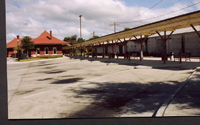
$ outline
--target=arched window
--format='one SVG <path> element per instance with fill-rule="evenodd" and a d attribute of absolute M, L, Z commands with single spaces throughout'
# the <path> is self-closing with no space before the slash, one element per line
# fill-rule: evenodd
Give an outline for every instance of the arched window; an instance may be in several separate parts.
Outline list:
<path fill-rule="evenodd" d="M 46 46 L 45 51 L 45 55 L 48 55 L 49 54 L 49 50 Z"/>
<path fill-rule="evenodd" d="M 54 55 L 57 54 L 57 48 L 55 47 L 53 47 L 53 53 Z"/>
<path fill-rule="evenodd" d="M 37 48 L 36 50 L 36 54 L 39 55 L 40 55 L 40 48 Z"/>

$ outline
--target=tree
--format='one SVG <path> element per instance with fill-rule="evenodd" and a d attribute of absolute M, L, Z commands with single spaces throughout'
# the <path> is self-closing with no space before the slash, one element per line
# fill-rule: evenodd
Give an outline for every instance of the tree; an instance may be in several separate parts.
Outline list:
<path fill-rule="evenodd" d="M 85 39 L 81 38 L 77 38 L 79 39 L 75 42 L 77 43 L 80 43 L 85 42 Z"/>
<path fill-rule="evenodd" d="M 125 26 L 124 31 L 130 30 L 132 28 L 126 27 Z"/>
<path fill-rule="evenodd" d="M 88 39 L 88 40 L 92 40 L 100 37 L 95 35 L 94 36 Z"/>
<path fill-rule="evenodd" d="M 18 46 L 14 47 L 13 49 L 17 51 L 19 49 L 20 51 L 24 51 L 24 48 L 23 50 L 19 44 L 19 47 L 18 49 Z"/>
<path fill-rule="evenodd" d="M 21 41 L 21 48 L 27 52 L 27 58 L 29 58 L 29 51 L 32 49 L 34 49 L 34 42 L 33 42 L 31 37 L 27 36 L 24 36 L 22 40 Z"/>
<path fill-rule="evenodd" d="M 70 37 L 65 37 L 63 41 L 69 42 L 70 45 L 76 44 L 77 42 L 76 43 L 77 39 L 77 35 L 73 35 Z"/>
<path fill-rule="evenodd" d="M 77 35 L 73 35 L 70 37 L 65 37 L 63 41 L 69 42 L 70 45 L 73 45 L 79 43 L 85 42 L 85 39 L 81 38 L 78 38 L 77 40 Z"/>

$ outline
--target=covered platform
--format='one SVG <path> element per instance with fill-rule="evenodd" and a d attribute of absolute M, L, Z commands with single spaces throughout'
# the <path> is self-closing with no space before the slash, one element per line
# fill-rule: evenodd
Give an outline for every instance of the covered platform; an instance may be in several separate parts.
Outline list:
<path fill-rule="evenodd" d="M 165 64 L 167 60 L 167 57 L 172 56 L 167 54 L 166 49 L 166 45 L 171 36 L 174 32 L 176 30 L 191 27 L 196 33 L 200 38 L 200 34 L 195 27 L 196 25 L 197 27 L 200 23 L 200 11 L 196 11 L 194 12 L 178 16 L 160 21 L 144 25 L 137 27 L 124 31 L 118 32 L 104 36 L 78 44 L 76 44 L 72 46 L 64 47 L 64 49 L 71 50 L 73 50 L 71 55 L 76 55 L 76 51 L 79 50 L 82 57 L 84 51 L 88 58 L 90 54 L 92 57 L 96 57 L 97 59 L 98 55 L 99 55 L 103 57 L 116 58 L 120 56 L 122 56 L 126 59 L 130 60 L 131 56 L 134 57 L 139 57 L 141 62 L 143 59 L 143 43 L 148 42 L 148 38 L 153 35 L 156 34 L 158 35 L 163 43 L 163 52 L 162 56 L 161 56 L 164 63 Z M 139 43 L 140 43 L 140 51 L 136 52 L 131 52 L 127 50 L 127 42 L 133 40 Z M 188 54 L 183 53 L 181 48 L 178 56 L 180 64 L 182 61 L 182 57 Z M 124 52 L 117 51 L 116 46 L 119 45 L 124 46 Z M 101 46 L 102 52 L 100 53 L 97 52 L 97 47 Z M 111 46 L 111 52 L 107 51 L 108 46 Z"/>

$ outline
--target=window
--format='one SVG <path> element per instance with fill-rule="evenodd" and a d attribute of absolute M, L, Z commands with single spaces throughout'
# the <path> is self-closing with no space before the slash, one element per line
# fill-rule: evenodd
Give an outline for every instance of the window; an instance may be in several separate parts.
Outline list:
<path fill-rule="evenodd" d="M 53 54 L 57 54 L 57 48 L 55 47 L 53 47 Z"/>
<path fill-rule="evenodd" d="M 49 49 L 47 48 L 45 48 L 45 55 L 48 55 L 49 53 Z"/>
<path fill-rule="evenodd" d="M 36 54 L 39 55 L 40 55 L 40 48 L 37 48 L 36 50 Z"/>

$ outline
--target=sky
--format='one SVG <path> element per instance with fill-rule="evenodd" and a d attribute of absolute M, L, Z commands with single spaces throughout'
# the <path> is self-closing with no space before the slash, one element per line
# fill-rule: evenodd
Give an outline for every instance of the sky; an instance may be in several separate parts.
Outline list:
<path fill-rule="evenodd" d="M 195 11 L 200 10 L 200 0 L 6 0 L 6 21 L 7 43 L 14 39 L 18 34 L 21 37 L 26 36 L 30 36 L 34 38 L 38 37 L 44 30 L 48 31 L 52 30 L 52 35 L 62 40 L 66 37 L 68 37 L 76 34 L 80 38 L 80 19 L 79 15 L 82 15 L 81 19 L 82 29 L 82 37 L 87 40 L 91 37 L 93 32 L 95 32 L 95 35 L 102 36 L 113 33 L 114 31 L 114 27 L 109 25 L 115 22 L 120 25 L 116 25 L 116 31 L 122 31 L 126 27 L 132 28 L 153 22 L 180 15 Z M 184 9 L 180 9 L 191 5 L 195 3 L 199 3 L 194 6 Z"/>

